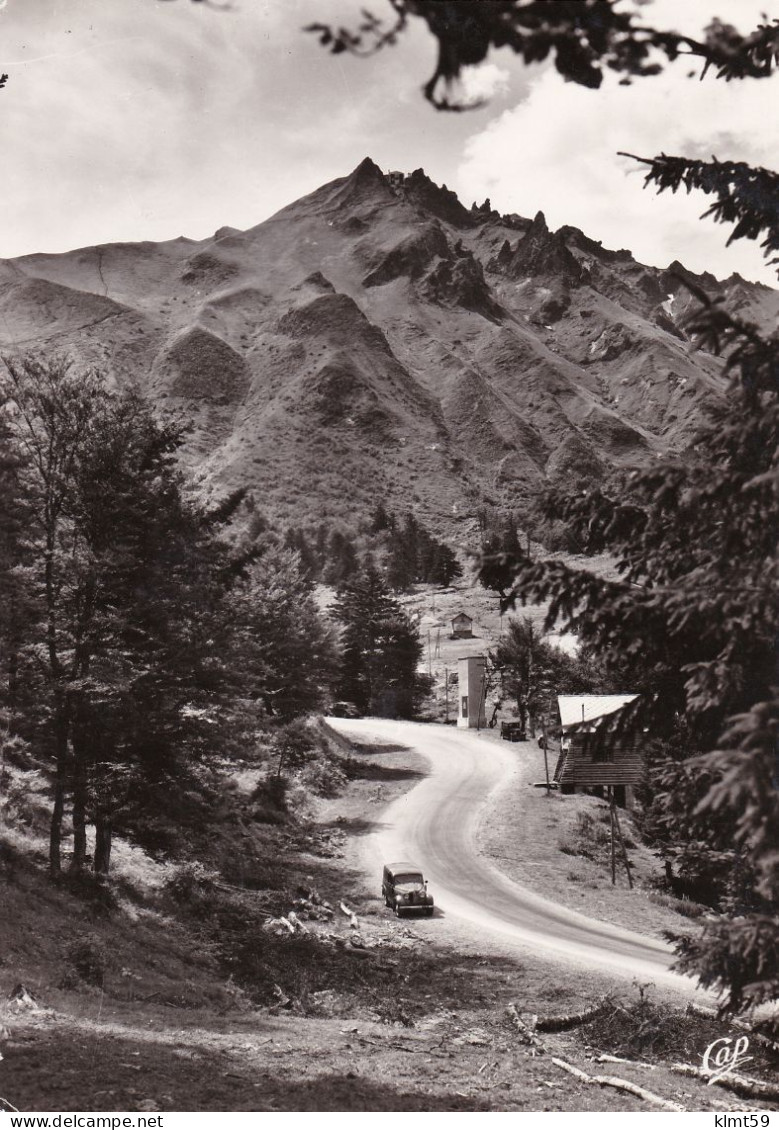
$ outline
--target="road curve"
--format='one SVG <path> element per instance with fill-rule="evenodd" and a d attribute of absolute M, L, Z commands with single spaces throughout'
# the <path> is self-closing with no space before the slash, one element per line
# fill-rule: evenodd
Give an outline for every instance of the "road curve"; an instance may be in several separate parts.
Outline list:
<path fill-rule="evenodd" d="M 669 971 L 672 952 L 663 942 L 585 916 L 542 897 L 510 880 L 477 852 L 476 831 L 481 818 L 487 816 L 489 799 L 508 779 L 516 767 L 516 748 L 505 748 L 476 732 L 437 725 L 374 719 L 351 720 L 328 718 L 328 723 L 347 739 L 374 740 L 406 746 L 423 756 L 430 764 L 429 774 L 382 813 L 380 829 L 364 840 L 364 866 L 379 888 L 382 862 L 408 858 L 423 867 L 439 911 L 475 926 L 498 942 L 529 947 L 559 961 L 600 969 L 614 975 L 645 980 L 690 995 L 698 993 L 692 980 Z"/>

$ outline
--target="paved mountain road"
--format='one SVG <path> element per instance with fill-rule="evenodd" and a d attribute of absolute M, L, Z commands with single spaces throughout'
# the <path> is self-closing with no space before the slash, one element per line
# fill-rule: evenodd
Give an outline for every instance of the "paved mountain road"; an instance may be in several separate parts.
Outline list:
<path fill-rule="evenodd" d="M 363 858 L 366 874 L 373 876 L 378 891 L 383 862 L 407 859 L 421 865 L 442 915 L 462 919 L 499 943 L 529 947 L 553 959 L 599 969 L 630 979 L 637 978 L 688 994 L 698 994 L 691 979 L 670 972 L 671 950 L 663 942 L 590 918 L 544 898 L 510 880 L 476 851 L 476 832 L 481 818 L 488 819 L 490 796 L 503 787 L 516 768 L 517 747 L 499 745 L 486 736 L 445 726 L 376 719 L 349 720 L 330 718 L 328 723 L 345 737 L 404 745 L 422 755 L 429 763 L 429 774 L 382 813 L 379 831 L 365 838 Z"/>

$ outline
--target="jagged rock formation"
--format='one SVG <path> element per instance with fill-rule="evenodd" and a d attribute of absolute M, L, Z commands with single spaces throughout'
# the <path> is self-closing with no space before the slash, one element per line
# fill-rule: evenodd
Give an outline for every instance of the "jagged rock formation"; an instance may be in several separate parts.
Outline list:
<path fill-rule="evenodd" d="M 773 324 L 779 309 L 779 293 L 741 280 L 692 275 L 678 262 L 663 271 L 637 263 L 627 250 L 608 250 L 572 226 L 551 232 L 544 217 L 499 216 L 488 201 L 469 209 L 422 171 L 388 176 L 367 158 L 352 174 L 324 186 L 247 232 L 221 227 L 210 240 L 111 245 L 0 262 L 0 348 L 6 353 L 34 348 L 70 353 L 80 364 L 97 365 L 115 382 L 136 381 L 166 410 L 187 414 L 194 424 L 185 455 L 215 490 L 246 483 L 270 517 L 299 524 L 324 518 L 351 521 L 381 500 L 393 510 L 414 509 L 439 536 L 472 541 L 477 510 L 486 503 L 518 511 L 550 482 L 579 488 L 619 467 L 687 445 L 706 402 L 724 394 L 720 362 L 689 342 L 684 319 L 693 302 L 683 280 L 725 299 L 762 326 Z"/>

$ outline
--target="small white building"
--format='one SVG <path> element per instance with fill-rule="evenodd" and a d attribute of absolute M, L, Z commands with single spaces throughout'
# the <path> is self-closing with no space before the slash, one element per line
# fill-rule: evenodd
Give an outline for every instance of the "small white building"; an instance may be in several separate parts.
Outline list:
<path fill-rule="evenodd" d="M 458 728 L 480 728 L 486 726 L 485 700 L 486 696 L 486 660 L 483 656 L 471 656 L 458 659 L 458 673 L 459 705 L 457 723 Z"/>
<path fill-rule="evenodd" d="M 473 619 L 464 612 L 459 612 L 451 621 L 452 634 L 451 638 L 455 639 L 462 638 L 473 638 Z"/>

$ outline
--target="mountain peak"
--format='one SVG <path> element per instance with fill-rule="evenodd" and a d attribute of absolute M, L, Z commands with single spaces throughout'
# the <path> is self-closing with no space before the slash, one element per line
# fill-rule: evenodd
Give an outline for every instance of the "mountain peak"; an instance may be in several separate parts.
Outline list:
<path fill-rule="evenodd" d="M 467 212 L 453 191 L 434 182 L 423 169 L 383 171 L 370 157 L 247 232 L 226 228 L 196 244 L 115 244 L 0 263 L 0 350 L 62 348 L 86 365 L 99 363 L 113 384 L 138 384 L 163 411 L 185 412 L 191 426 L 181 458 L 204 471 L 213 488 L 248 487 L 260 499 L 263 516 L 278 526 L 353 529 L 380 496 L 396 513 L 412 510 L 438 535 L 477 545 L 476 513 L 489 507 L 511 514 L 529 510 L 547 485 L 576 487 L 687 444 L 708 402 L 725 394 L 720 361 L 702 348 L 692 355 L 681 326 L 693 300 L 671 273 L 639 264 L 625 251 L 608 251 L 574 227 L 551 230 L 543 211 L 530 218 L 500 216 L 489 201 Z M 779 294 L 733 279 L 719 287 L 746 317 L 772 327 L 779 308 Z"/>
<path fill-rule="evenodd" d="M 418 168 L 404 179 L 404 188 L 407 199 L 442 220 L 459 228 L 472 228 L 476 222 L 474 216 L 462 204 L 456 194 L 445 185 L 438 186 L 425 172 L 423 168 Z"/>
<path fill-rule="evenodd" d="M 385 183 L 385 178 L 380 168 L 371 158 L 366 156 L 353 171 L 347 179 L 351 183 L 363 183 L 376 182 Z"/>

